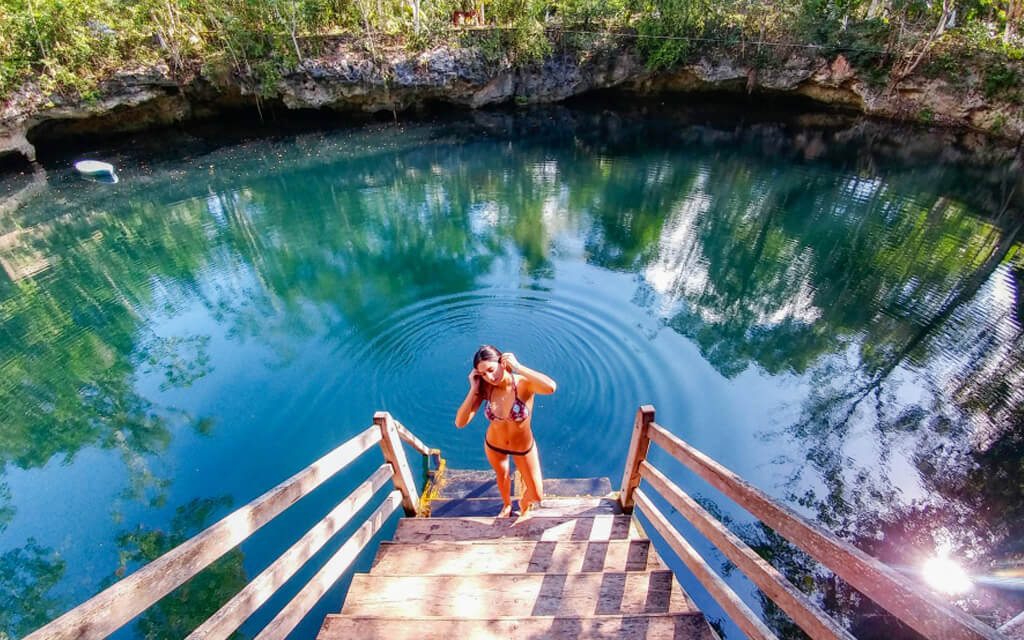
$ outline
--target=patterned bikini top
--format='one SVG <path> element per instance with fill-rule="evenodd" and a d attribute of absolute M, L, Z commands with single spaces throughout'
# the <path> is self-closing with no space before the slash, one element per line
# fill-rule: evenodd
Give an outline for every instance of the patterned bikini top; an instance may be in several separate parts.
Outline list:
<path fill-rule="evenodd" d="M 509 417 L 500 417 L 495 414 L 491 407 L 490 396 L 493 386 L 488 390 L 487 401 L 484 412 L 487 419 L 491 421 L 500 420 L 510 420 L 516 422 L 521 422 L 529 418 L 530 412 L 529 408 L 518 396 L 514 375 L 513 377 L 513 387 L 515 400 L 509 412 Z"/>

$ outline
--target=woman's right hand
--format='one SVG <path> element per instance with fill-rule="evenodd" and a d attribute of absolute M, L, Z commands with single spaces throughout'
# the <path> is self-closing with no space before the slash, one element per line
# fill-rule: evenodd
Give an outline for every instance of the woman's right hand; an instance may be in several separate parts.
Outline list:
<path fill-rule="evenodd" d="M 468 377 L 469 382 L 471 387 L 474 391 L 479 390 L 479 386 L 480 376 L 479 372 L 475 368 L 471 370 L 471 371 Z"/>

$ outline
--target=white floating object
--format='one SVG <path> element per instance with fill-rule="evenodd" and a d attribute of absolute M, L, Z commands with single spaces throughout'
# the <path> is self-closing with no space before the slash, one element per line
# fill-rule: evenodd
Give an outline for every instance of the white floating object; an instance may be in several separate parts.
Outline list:
<path fill-rule="evenodd" d="M 77 171 L 84 175 L 91 176 L 107 176 L 116 177 L 113 165 L 105 162 L 93 160 L 83 160 L 75 163 L 74 165 Z"/>

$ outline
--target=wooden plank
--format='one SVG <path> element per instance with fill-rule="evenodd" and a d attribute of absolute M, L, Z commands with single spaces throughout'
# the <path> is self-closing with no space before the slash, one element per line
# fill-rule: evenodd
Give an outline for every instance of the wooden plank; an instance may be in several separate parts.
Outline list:
<path fill-rule="evenodd" d="M 715 572 L 651 502 L 641 489 L 635 491 L 636 504 L 656 529 L 730 618 L 750 640 L 777 640 L 777 638 L 759 618 Z"/>
<path fill-rule="evenodd" d="M 532 516 L 584 516 L 604 514 L 621 514 L 621 509 L 617 500 L 591 497 L 575 497 L 571 498 L 546 498 L 531 511 Z M 430 513 L 433 517 L 496 516 L 504 506 L 501 498 L 469 498 L 467 499 L 435 499 L 430 502 Z M 518 500 L 513 500 L 513 504 L 518 510 Z"/>
<path fill-rule="evenodd" d="M 556 497 L 590 496 L 608 497 L 613 491 L 609 477 L 584 477 L 582 478 L 545 478 L 543 482 L 545 496 Z"/>
<path fill-rule="evenodd" d="M 945 603 L 906 577 L 845 541 L 809 522 L 738 476 L 658 425 L 652 424 L 649 431 L 650 438 L 713 486 L 755 516 L 762 522 L 795 544 L 848 583 L 925 637 L 946 640 L 1003 640 L 999 633 L 963 612 Z"/>
<path fill-rule="evenodd" d="M 243 541 L 268 522 L 380 441 L 381 435 L 378 426 L 372 426 L 261 496 L 237 510 L 177 547 L 26 637 L 25 640 L 62 639 L 88 640 L 105 638 L 109 635 Z"/>
<path fill-rule="evenodd" d="M 300 591 L 257 636 L 255 640 L 284 640 L 326 592 L 345 572 L 361 551 L 401 503 L 400 491 L 395 490 L 390 493 L 365 522 L 352 536 L 325 564 Z"/>
<path fill-rule="evenodd" d="M 228 637 L 263 604 L 332 537 L 351 520 L 352 516 L 366 505 L 372 497 L 392 476 L 392 466 L 386 462 L 299 540 L 199 627 L 185 640 L 216 640 Z"/>
<path fill-rule="evenodd" d="M 654 407 L 650 405 L 643 405 L 638 409 L 635 418 L 632 436 L 621 486 L 619 498 L 622 509 L 625 513 L 631 513 L 633 508 L 633 493 L 639 485 L 641 479 L 639 468 L 640 462 L 646 459 L 650 444 L 648 433 L 649 427 L 653 422 L 655 414 Z"/>
<path fill-rule="evenodd" d="M 550 616 L 510 617 L 482 619 L 442 618 L 387 618 L 360 616 L 328 615 L 325 620 L 317 640 L 437 640 L 506 640 L 510 638 L 527 638 L 534 640 L 719 640 L 701 614 L 647 614 L 622 616 L 559 617 Z"/>
<path fill-rule="evenodd" d="M 558 574 L 493 574 L 426 576 L 382 576 L 371 574 L 358 574 L 354 576 L 341 613 L 352 615 L 400 616 L 434 616 L 468 618 L 489 618 L 497 611 L 518 615 L 561 616 L 613 615 L 651 613 L 695 613 L 700 611 L 683 591 L 669 570 L 648 572 L 614 572 Z"/>
<path fill-rule="evenodd" d="M 498 542 L 485 541 L 412 543 L 383 542 L 379 548 L 371 573 L 381 575 L 438 575 L 460 573 L 568 573 L 614 571 L 646 571 L 666 568 L 648 540 L 578 541 L 539 541 L 506 540 Z"/>
<path fill-rule="evenodd" d="M 645 460 L 641 465 L 642 477 L 708 539 L 775 603 L 792 618 L 794 622 L 814 640 L 855 640 L 855 638 L 787 580 L 770 564 L 762 558 L 653 466 Z"/>
<path fill-rule="evenodd" d="M 582 517 L 531 517 L 521 520 L 510 518 L 420 518 L 400 520 L 394 538 L 398 542 L 426 542 L 438 540 L 464 540 L 510 538 L 542 540 L 601 540 L 641 538 L 630 516 L 599 515 Z"/>
<path fill-rule="evenodd" d="M 428 447 L 400 422 L 395 419 L 395 424 L 399 437 L 405 442 L 411 445 L 416 451 L 425 456 L 429 456 L 432 450 Z"/>
<path fill-rule="evenodd" d="M 437 497 L 446 499 L 467 498 L 500 497 L 500 493 L 497 486 L 495 473 L 491 471 L 455 469 L 446 469 L 444 480 Z"/>
<path fill-rule="evenodd" d="M 393 478 L 396 488 L 401 492 L 403 507 L 407 516 L 415 516 L 419 510 L 419 497 L 406 456 L 399 437 L 395 421 L 387 411 L 379 411 L 374 414 L 374 422 L 380 429 L 382 438 L 380 442 L 385 458 L 394 468 L 394 474 Z"/>
<path fill-rule="evenodd" d="M 466 498 L 500 497 L 493 471 L 448 469 L 446 473 L 445 482 L 438 497 L 447 499 Z M 594 477 L 592 478 L 545 478 L 543 483 L 545 498 L 574 497 L 608 497 L 613 491 L 610 480 L 605 477 Z M 520 495 L 518 491 L 513 491 L 514 496 Z"/>

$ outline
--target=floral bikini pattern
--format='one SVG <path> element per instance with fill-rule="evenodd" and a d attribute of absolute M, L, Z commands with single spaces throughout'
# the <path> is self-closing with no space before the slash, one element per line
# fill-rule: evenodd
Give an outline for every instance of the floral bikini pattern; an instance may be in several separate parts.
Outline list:
<path fill-rule="evenodd" d="M 523 401 L 519 399 L 516 384 L 513 376 L 513 386 L 515 401 L 510 410 L 508 417 L 500 417 L 495 414 L 491 407 L 490 394 L 492 390 L 488 390 L 487 404 L 484 412 L 487 419 L 491 421 L 500 420 L 509 420 L 517 422 L 521 422 L 525 420 L 529 417 L 530 413 L 529 409 Z"/>

